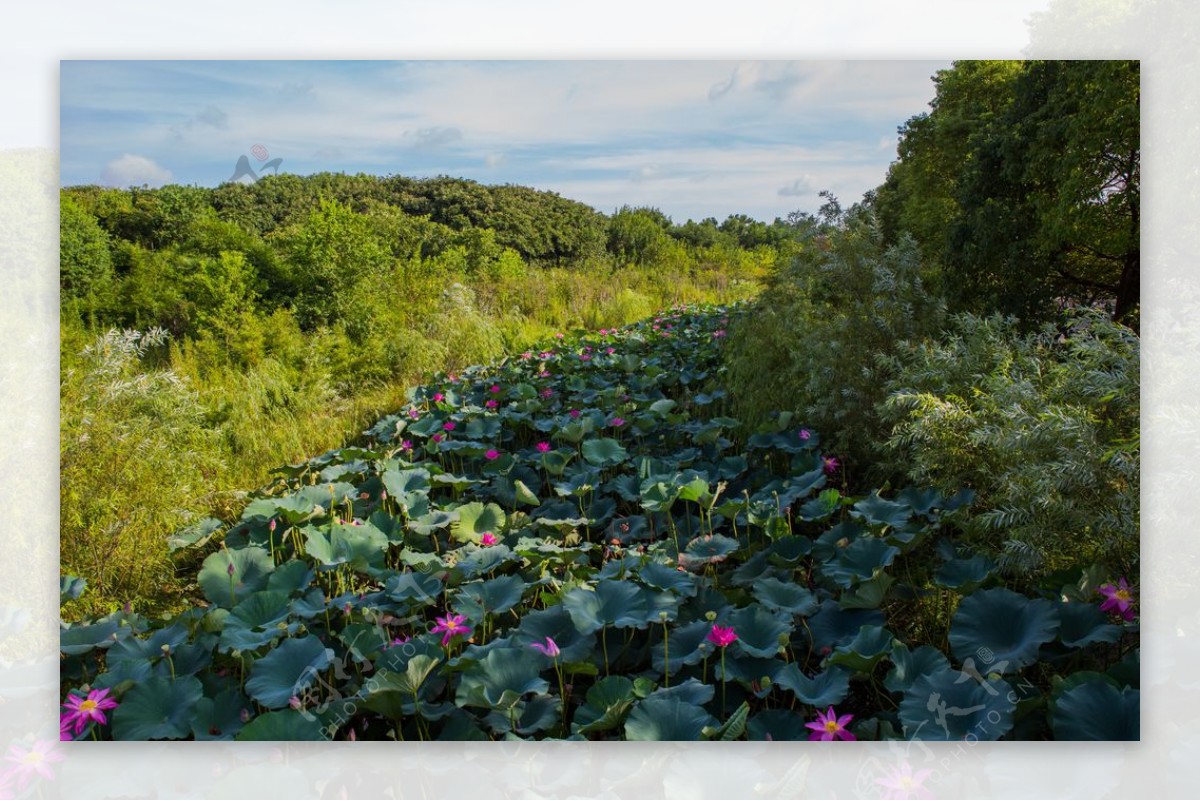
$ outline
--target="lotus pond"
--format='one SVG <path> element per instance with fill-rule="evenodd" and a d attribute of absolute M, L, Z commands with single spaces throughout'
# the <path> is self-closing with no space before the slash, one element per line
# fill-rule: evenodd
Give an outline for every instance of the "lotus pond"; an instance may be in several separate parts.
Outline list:
<path fill-rule="evenodd" d="M 168 619 L 150 619 L 128 609 L 61 628 L 62 735 L 65 739 L 414 740 L 557 739 L 697 740 L 766 739 L 1138 739 L 1139 731 L 1138 633 L 1133 589 L 1090 565 L 1049 577 L 1035 592 L 1011 590 L 987 554 L 968 552 L 955 542 L 955 517 L 970 508 L 970 491 L 948 497 L 918 487 L 851 495 L 835 454 L 822 452 L 820 435 L 784 413 L 749 433 L 728 412 L 720 350 L 732 309 L 680 308 L 628 328 L 562 336 L 538 350 L 436 380 L 410 393 L 410 405 L 367 430 L 361 443 L 282 469 L 275 484 L 257 493 L 237 521 L 202 520 L 170 539 L 179 553 L 207 554 L 197 575 L 197 606 Z M 61 581 L 64 599 L 84 593 L 86 576 Z"/>

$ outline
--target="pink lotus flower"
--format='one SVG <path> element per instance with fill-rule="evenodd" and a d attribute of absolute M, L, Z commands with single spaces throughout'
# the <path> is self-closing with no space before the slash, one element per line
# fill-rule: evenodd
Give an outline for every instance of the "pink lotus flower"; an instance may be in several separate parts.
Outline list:
<path fill-rule="evenodd" d="M 444 436 L 441 434 L 434 434 L 431 438 L 434 443 L 439 443 L 444 440 Z"/>
<path fill-rule="evenodd" d="M 436 625 L 431 629 L 431 633 L 443 632 L 442 645 L 447 646 L 455 636 L 465 636 L 471 632 L 471 627 L 465 625 L 466 619 L 463 615 L 444 616 L 436 618 Z"/>
<path fill-rule="evenodd" d="M 538 377 L 543 378 L 549 378 L 551 375 L 549 371 L 542 370 L 538 375 Z"/>
<path fill-rule="evenodd" d="M 383 646 L 385 650 L 390 647 L 393 647 L 405 644 L 411 641 L 411 636 L 400 636 L 394 638 L 388 643 Z"/>
<path fill-rule="evenodd" d="M 1134 601 L 1131 588 L 1125 577 L 1121 577 L 1117 585 L 1107 584 L 1101 585 L 1097 591 L 1106 598 L 1100 605 L 1101 611 L 1118 613 L 1126 622 L 1132 622 L 1136 616 L 1133 610 Z"/>
<path fill-rule="evenodd" d="M 555 338 L 559 340 L 563 339 L 564 338 L 564 334 L 560 333 L 555 333 Z"/>
<path fill-rule="evenodd" d="M 75 736 L 73 730 L 74 718 L 68 714 L 63 714 L 60 718 L 60 741 L 72 741 Z M 6 781 L 5 779 L 0 779 L 0 793 L 2 791 Z"/>
<path fill-rule="evenodd" d="M 547 399 L 551 398 L 554 394 L 552 389 L 548 388 L 541 391 L 541 397 Z"/>
<path fill-rule="evenodd" d="M 486 459 L 490 461 L 494 461 L 500 457 L 500 452 L 494 449 L 489 449 L 484 454 Z"/>
<path fill-rule="evenodd" d="M 898 768 L 894 766 L 890 769 L 888 776 L 876 779 L 875 783 L 885 788 L 883 798 L 902 800 L 913 798 L 931 799 L 933 795 L 923 786 L 923 782 L 933 773 L 933 769 L 922 769 L 914 774 L 911 765 L 905 760 Z"/>
<path fill-rule="evenodd" d="M 489 390 L 492 394 L 497 394 L 501 392 L 501 389 L 499 385 L 492 385 Z"/>
<path fill-rule="evenodd" d="M 416 408 L 412 408 L 408 410 L 408 414 L 411 419 L 415 420 L 419 418 L 420 412 Z"/>
<path fill-rule="evenodd" d="M 497 537 L 490 531 L 482 534 L 480 542 L 482 546 L 488 547 L 496 545 L 499 541 Z"/>
<path fill-rule="evenodd" d="M 823 469 L 826 474 L 831 475 L 837 471 L 840 465 L 840 463 L 838 459 L 834 457 L 823 457 L 822 460 Z"/>
<path fill-rule="evenodd" d="M 801 429 L 799 432 L 799 439 L 806 441 L 811 438 L 811 432 L 807 429 Z"/>
<path fill-rule="evenodd" d="M 35 774 L 52 781 L 55 777 L 50 765 L 64 760 L 66 756 L 57 752 L 55 742 L 47 740 L 39 740 L 27 749 L 18 744 L 11 745 L 5 760 L 14 765 L 4 772 L 0 782 L 16 782 L 19 791 L 25 791 L 33 782 Z"/>
<path fill-rule="evenodd" d="M 715 338 L 722 338 L 726 336 L 726 331 L 723 329 L 719 329 L 714 331 L 712 335 Z"/>
<path fill-rule="evenodd" d="M 543 441 L 536 444 L 535 448 L 538 452 L 545 453 L 551 451 L 551 445 L 547 442 Z"/>
<path fill-rule="evenodd" d="M 592 357 L 591 356 L 590 354 L 584 353 L 585 354 L 581 354 L 579 358 L 583 361 L 590 361 Z"/>
<path fill-rule="evenodd" d="M 605 350 L 606 354 L 611 355 L 615 353 L 615 348 L 613 347 L 609 347 Z"/>
<path fill-rule="evenodd" d="M 458 383 L 459 378 L 456 374 L 452 373 L 448 375 L 448 380 L 452 383 Z"/>
<path fill-rule="evenodd" d="M 577 419 L 581 415 L 580 411 L 576 409 L 571 409 L 569 414 L 572 419 Z"/>
<path fill-rule="evenodd" d="M 456 428 L 456 424 L 452 421 L 447 421 L 449 422 L 444 423 L 442 427 L 446 432 L 452 431 Z"/>
<path fill-rule="evenodd" d="M 626 421 L 622 417 L 613 417 L 609 424 L 613 427 L 620 427 L 624 425 Z"/>
<path fill-rule="evenodd" d="M 539 359 L 543 360 L 547 360 L 553 355 L 553 351 L 544 351 L 539 353 Z"/>
<path fill-rule="evenodd" d="M 293 695 L 289 699 L 288 703 L 290 707 L 294 710 L 300 710 L 302 707 L 302 702 L 298 696 Z"/>
<path fill-rule="evenodd" d="M 814 731 L 809 736 L 809 741 L 831 741 L 836 739 L 852 741 L 857 738 L 844 727 L 854 716 L 849 714 L 838 717 L 831 705 L 824 714 L 819 712 L 817 720 L 806 724 L 806 727 Z"/>
<path fill-rule="evenodd" d="M 610 332 L 606 329 L 601 329 L 600 328 L 599 333 L 602 336 L 606 336 Z"/>
<path fill-rule="evenodd" d="M 719 647 L 724 648 L 728 646 L 738 639 L 738 637 L 733 627 L 724 627 L 714 624 L 711 630 L 707 636 L 707 639 Z"/>
<path fill-rule="evenodd" d="M 498 403 L 495 399 L 490 399 L 485 402 L 485 407 L 489 409 L 494 409 L 498 407 Z"/>
<path fill-rule="evenodd" d="M 559 648 L 555 642 L 551 637 L 547 636 L 544 643 L 538 642 L 531 643 L 531 647 L 537 650 L 544 655 L 553 659 L 558 657 L 561 653 Z"/>
<path fill-rule="evenodd" d="M 523 360 L 528 360 L 532 358 L 532 352 L 528 351 L 522 353 L 520 357 Z"/>
<path fill-rule="evenodd" d="M 403 450 L 410 451 L 413 449 L 413 444 L 411 440 L 402 440 L 401 447 Z"/>
<path fill-rule="evenodd" d="M 445 398 L 444 394 L 439 392 L 433 396 L 433 400 L 438 403 L 442 402 Z"/>

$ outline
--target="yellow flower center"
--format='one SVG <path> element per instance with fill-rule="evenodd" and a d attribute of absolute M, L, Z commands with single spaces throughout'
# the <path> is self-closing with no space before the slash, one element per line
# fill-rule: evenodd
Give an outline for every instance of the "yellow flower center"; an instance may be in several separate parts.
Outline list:
<path fill-rule="evenodd" d="M 1122 601 L 1126 601 L 1127 602 L 1132 600 L 1131 594 L 1128 590 L 1120 589 L 1115 593 L 1115 597 Z"/>
<path fill-rule="evenodd" d="M 832 733 L 836 733 L 841 728 L 836 720 L 827 720 L 824 725 L 827 732 Z"/>
<path fill-rule="evenodd" d="M 21 762 L 26 765 L 36 765 L 41 764 L 44 760 L 44 754 L 41 752 L 36 750 L 32 750 L 21 758 Z"/>
<path fill-rule="evenodd" d="M 79 708 L 81 712 L 90 712 L 95 709 L 98 705 L 96 701 L 92 700 L 85 700 L 79 704 Z"/>
<path fill-rule="evenodd" d="M 913 787 L 913 778 L 908 775 L 902 775 L 899 780 L 899 783 L 904 790 L 911 790 Z"/>

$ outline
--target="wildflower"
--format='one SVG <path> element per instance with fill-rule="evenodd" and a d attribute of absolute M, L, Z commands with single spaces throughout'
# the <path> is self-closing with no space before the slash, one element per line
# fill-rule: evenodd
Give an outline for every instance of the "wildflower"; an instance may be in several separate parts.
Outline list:
<path fill-rule="evenodd" d="M 447 646 L 455 636 L 461 635 L 465 636 L 471 632 L 471 628 L 465 625 L 466 619 L 463 615 L 444 616 L 436 618 L 436 625 L 431 629 L 431 633 L 443 632 L 442 645 Z"/>
<path fill-rule="evenodd" d="M 492 385 L 489 390 L 492 394 L 497 394 L 501 392 L 501 389 L 499 385 Z"/>
<path fill-rule="evenodd" d="M 482 546 L 489 547 L 495 545 L 499 542 L 498 538 L 493 533 L 489 531 L 483 533 L 480 541 Z"/>
<path fill-rule="evenodd" d="M 489 409 L 494 409 L 498 407 L 498 403 L 495 399 L 490 399 L 485 402 L 485 407 Z"/>
<path fill-rule="evenodd" d="M 817 720 L 806 724 L 806 727 L 814 731 L 809 737 L 809 741 L 856 740 L 855 736 L 844 727 L 854 716 L 849 714 L 838 717 L 831 705 L 824 714 L 819 712 Z"/>
<path fill-rule="evenodd" d="M 624 425 L 626 421 L 622 417 L 616 416 L 610 422 L 611 427 L 620 427 Z"/>
<path fill-rule="evenodd" d="M 558 657 L 561 653 L 559 648 L 555 642 L 551 637 L 547 636 L 544 643 L 538 642 L 531 643 L 531 647 L 537 650 L 541 653 L 553 659 Z"/>
<path fill-rule="evenodd" d="M 500 452 L 494 449 L 489 449 L 484 454 L 486 459 L 490 461 L 494 461 L 500 457 Z"/>
<path fill-rule="evenodd" d="M 707 639 L 719 647 L 724 648 L 733 643 L 738 638 L 736 633 L 732 627 L 724 627 L 714 624 L 711 630 L 707 636 Z"/>
<path fill-rule="evenodd" d="M 807 429 L 801 429 L 799 432 L 799 438 L 804 441 L 810 440 L 811 436 L 811 432 Z"/>
<path fill-rule="evenodd" d="M 1106 597 L 1100 606 L 1101 611 L 1118 613 L 1125 621 L 1130 622 L 1136 618 L 1132 607 L 1134 603 L 1132 594 L 1132 590 L 1125 577 L 1121 577 L 1117 585 L 1107 583 L 1098 587 L 1098 592 Z"/>
<path fill-rule="evenodd" d="M 448 421 L 442 425 L 442 429 L 448 432 L 452 431 L 456 428 L 456 424 L 452 421 Z"/>
<path fill-rule="evenodd" d="M 875 783 L 885 788 L 884 797 L 888 799 L 933 798 L 932 794 L 923 786 L 923 782 L 933 773 L 932 769 L 922 769 L 914 774 L 911 765 L 905 760 L 898 768 L 892 766 L 888 776 L 876 779 Z"/>
<path fill-rule="evenodd" d="M 840 463 L 838 459 L 834 457 L 823 457 L 822 462 L 823 468 L 825 473 L 831 475 L 837 471 L 840 465 Z"/>
<path fill-rule="evenodd" d="M 543 441 L 536 444 L 536 449 L 538 452 L 545 453 L 551 451 L 551 445 L 547 442 Z"/>
<path fill-rule="evenodd" d="M 580 411 L 576 409 L 571 409 L 569 414 L 572 419 L 576 419 L 581 415 Z"/>
<path fill-rule="evenodd" d="M 438 403 L 442 402 L 445 397 L 443 393 L 438 392 L 433 396 L 433 400 Z"/>
<path fill-rule="evenodd" d="M 49 766 L 53 763 L 60 762 L 65 758 L 63 754 L 56 752 L 53 741 L 39 740 L 26 750 L 19 743 L 10 746 L 6 761 L 15 764 L 3 775 L 10 780 L 17 780 L 19 791 L 23 791 L 31 785 L 35 774 L 47 779 L 54 780 L 54 774 Z"/>

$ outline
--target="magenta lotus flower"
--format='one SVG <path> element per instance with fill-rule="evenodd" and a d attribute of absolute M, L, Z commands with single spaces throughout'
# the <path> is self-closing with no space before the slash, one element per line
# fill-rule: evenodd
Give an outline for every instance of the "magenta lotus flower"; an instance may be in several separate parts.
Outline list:
<path fill-rule="evenodd" d="M 501 392 L 501 387 L 498 385 L 492 385 L 489 389 L 490 393 L 497 394 Z"/>
<path fill-rule="evenodd" d="M 587 353 L 583 353 L 582 355 L 581 353 L 579 358 L 583 361 L 590 361 L 592 357 L 591 356 L 591 355 Z"/>
<path fill-rule="evenodd" d="M 410 451 L 413 449 L 413 444 L 411 440 L 404 439 L 401 443 L 401 447 L 403 450 Z"/>
<path fill-rule="evenodd" d="M 811 436 L 811 432 L 807 429 L 801 429 L 799 432 L 799 438 L 804 441 L 810 440 Z"/>
<path fill-rule="evenodd" d="M 1098 588 L 1098 592 L 1106 598 L 1100 605 L 1101 611 L 1118 613 L 1126 622 L 1132 622 L 1136 616 L 1133 610 L 1134 601 L 1131 588 L 1125 577 L 1121 577 L 1116 585 L 1106 583 Z"/>
<path fill-rule="evenodd" d="M 415 420 L 419 418 L 420 414 L 419 410 L 415 408 L 411 408 L 408 410 L 408 414 L 411 419 Z"/>
<path fill-rule="evenodd" d="M 718 625 L 714 625 L 706 638 L 720 648 L 724 648 L 728 646 L 738 639 L 738 637 L 733 627 L 723 627 Z"/>
<path fill-rule="evenodd" d="M 393 647 L 405 644 L 412 640 L 410 636 L 399 636 L 394 638 L 388 643 L 383 646 L 385 650 L 390 647 Z"/>
<path fill-rule="evenodd" d="M 499 458 L 502 454 L 497 450 L 493 449 L 489 449 L 484 453 L 486 460 L 493 461 Z"/>
<path fill-rule="evenodd" d="M 809 737 L 809 741 L 831 741 L 836 739 L 853 741 L 857 738 L 844 727 L 854 716 L 849 714 L 838 717 L 831 705 L 824 714 L 819 712 L 817 720 L 806 724 L 806 727 L 814 731 Z"/>
<path fill-rule="evenodd" d="M 547 636 L 544 642 L 537 642 L 531 643 L 531 647 L 548 657 L 552 658 L 557 658 L 561 652 L 555 641 L 551 637 Z"/>
<path fill-rule="evenodd" d="M 539 353 L 539 359 L 543 360 L 547 360 L 553 355 L 553 351 L 544 351 Z"/>
<path fill-rule="evenodd" d="M 434 443 L 439 443 L 444 440 L 444 436 L 441 434 L 434 434 L 431 438 Z"/>
<path fill-rule="evenodd" d="M 613 347 L 608 347 L 605 352 L 606 354 L 611 355 L 615 353 L 615 348 Z"/>
<path fill-rule="evenodd" d="M 613 417 L 609 424 L 613 427 L 620 427 L 624 425 L 626 421 L 622 417 Z"/>
<path fill-rule="evenodd" d="M 452 421 L 448 421 L 442 425 L 442 429 L 448 432 L 452 431 L 456 428 L 456 424 Z"/>
<path fill-rule="evenodd" d="M 442 402 L 445 398 L 444 394 L 439 392 L 433 396 L 433 400 L 438 403 Z"/>
<path fill-rule="evenodd" d="M 520 358 L 523 360 L 530 360 L 533 355 L 531 351 L 526 351 L 521 354 Z"/>
<path fill-rule="evenodd" d="M 552 389 L 546 388 L 540 393 L 542 398 L 548 399 L 552 397 L 554 393 Z"/>
<path fill-rule="evenodd" d="M 830 475 L 834 473 L 838 470 L 840 463 L 838 459 L 834 457 L 823 457 L 822 462 L 823 468 L 825 473 Z"/>
<path fill-rule="evenodd" d="M 536 444 L 535 448 L 538 452 L 545 453 L 551 451 L 551 445 L 547 442 L 543 441 Z"/>
<path fill-rule="evenodd" d="M 497 537 L 490 531 L 482 534 L 480 542 L 482 546 L 488 547 L 496 545 L 499 541 Z"/>
<path fill-rule="evenodd" d="M 569 414 L 572 419 L 577 419 L 581 415 L 580 411 L 576 409 L 571 409 Z"/>
<path fill-rule="evenodd" d="M 52 781 L 55 777 L 50 765 L 64 760 L 65 756 L 57 751 L 55 741 L 39 740 L 27 749 L 19 744 L 11 745 L 5 760 L 13 765 L 0 776 L 0 783 L 12 782 L 17 784 L 18 791 L 24 791 L 33 783 L 35 775 Z"/>
<path fill-rule="evenodd" d="M 60 718 L 60 741 L 72 741 L 75 736 L 73 731 L 74 719 L 70 714 L 62 714 Z M 4 780 L 0 780 L 0 792 L 4 786 Z"/>
<path fill-rule="evenodd" d="M 601 329 L 600 328 L 599 333 L 602 336 L 606 336 L 610 332 L 606 329 Z"/>
<path fill-rule="evenodd" d="M 888 776 L 876 779 L 875 783 L 884 788 L 883 798 L 888 799 L 895 799 L 899 801 L 913 798 L 930 799 L 934 797 L 923 785 L 924 781 L 933 773 L 933 769 L 922 769 L 914 774 L 911 765 L 905 760 L 899 767 L 892 766 Z"/>
<path fill-rule="evenodd" d="M 443 632 L 442 645 L 447 646 L 455 636 L 465 636 L 471 632 L 471 627 L 465 625 L 466 619 L 464 615 L 446 615 L 445 617 L 436 617 L 436 625 L 431 629 L 431 633 Z"/>
<path fill-rule="evenodd" d="M 489 409 L 494 409 L 498 407 L 498 403 L 495 399 L 490 399 L 485 402 L 485 407 Z"/>
<path fill-rule="evenodd" d="M 548 378 L 552 375 L 549 371 L 543 370 L 538 375 L 538 377 L 543 378 Z"/>

